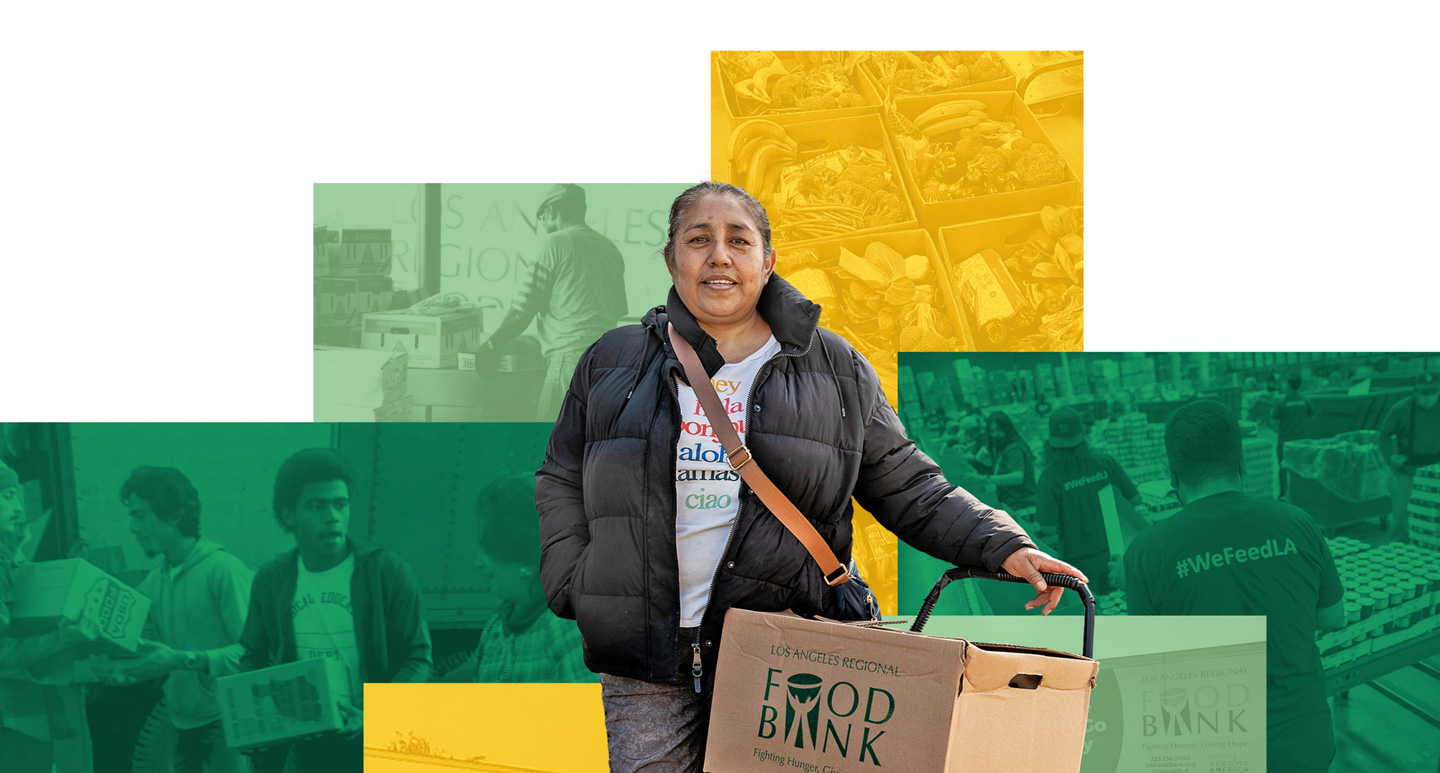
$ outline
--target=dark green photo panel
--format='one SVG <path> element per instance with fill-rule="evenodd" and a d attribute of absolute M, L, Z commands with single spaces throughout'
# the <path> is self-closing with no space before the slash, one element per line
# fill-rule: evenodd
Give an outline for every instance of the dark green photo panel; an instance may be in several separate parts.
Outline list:
<path fill-rule="evenodd" d="M 949 479 L 1014 515 L 1044 549 L 1085 571 L 1103 615 L 1265 615 L 1270 770 L 1327 770 L 1355 770 L 1432 768 L 1440 736 L 1440 431 L 1440 355 L 1429 353 L 1186 353 L 903 353 L 900 358 L 900 416 L 919 447 L 936 460 Z M 1025 588 L 966 580 L 935 608 L 945 615 L 1021 615 Z M 898 557 L 900 613 L 910 615 L 946 565 L 902 544 Z M 1074 593 L 1056 612 L 1079 613 Z"/>
<path fill-rule="evenodd" d="M 658 251 L 664 242 L 670 203 L 688 184 L 315 184 L 314 189 L 314 392 L 316 421 L 505 422 L 554 421 L 579 355 L 605 331 L 638 321 L 645 311 L 664 302 L 671 281 Z"/>
<path fill-rule="evenodd" d="M 596 682 L 584 664 L 578 630 L 547 610 L 539 579 L 539 536 L 533 484 L 552 426 L 540 423 L 468 424 L 60 424 L 0 424 L 0 694 L 7 734 L 5 748 L 24 769 L 71 770 L 163 770 L 201 758 L 214 770 L 237 770 L 247 756 L 257 769 L 348 770 L 360 770 L 365 684 L 420 682 Z"/>

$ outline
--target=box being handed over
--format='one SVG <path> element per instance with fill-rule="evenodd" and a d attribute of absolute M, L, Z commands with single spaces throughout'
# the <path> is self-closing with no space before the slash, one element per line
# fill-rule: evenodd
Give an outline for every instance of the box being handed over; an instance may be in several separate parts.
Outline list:
<path fill-rule="evenodd" d="M 12 630 L 19 635 L 28 635 L 54 629 L 61 619 L 77 621 L 84 617 L 98 625 L 99 638 L 129 652 L 136 651 L 151 603 L 148 598 L 83 559 L 66 559 L 25 564 L 19 567 L 14 576 L 15 600 L 11 606 Z"/>
<path fill-rule="evenodd" d="M 704 768 L 711 773 L 763 770 L 776 765 L 815 772 L 881 769 L 919 773 L 963 770 L 990 773 L 1063 773 L 1080 769 L 1090 696 L 1098 670 L 1097 661 L 1058 651 L 976 643 L 912 633 L 800 618 L 794 615 L 732 609 L 726 612 Z"/>
<path fill-rule="evenodd" d="M 319 658 L 299 661 L 220 678 L 216 681 L 222 724 L 227 745 L 236 748 L 275 743 L 342 728 L 344 723 L 338 704 L 349 692 L 349 677 L 345 665 L 333 659 Z"/>

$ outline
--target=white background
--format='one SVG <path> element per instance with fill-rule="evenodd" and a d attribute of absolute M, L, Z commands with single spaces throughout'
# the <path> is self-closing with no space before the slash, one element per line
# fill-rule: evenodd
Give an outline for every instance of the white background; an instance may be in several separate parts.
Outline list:
<path fill-rule="evenodd" d="M 7 420 L 310 420 L 311 265 L 306 245 L 314 182 L 696 182 L 708 176 L 709 52 L 713 49 L 1086 49 L 1087 348 L 1091 350 L 1396 350 L 1436 348 L 1436 171 L 1433 4 L 1319 4 L 875 3 L 786 9 L 777 3 L 662 4 L 324 3 L 130 3 L 9 4 L 0 23 L 0 63 L 3 67 L 3 324 L 5 353 L 0 408 Z"/>

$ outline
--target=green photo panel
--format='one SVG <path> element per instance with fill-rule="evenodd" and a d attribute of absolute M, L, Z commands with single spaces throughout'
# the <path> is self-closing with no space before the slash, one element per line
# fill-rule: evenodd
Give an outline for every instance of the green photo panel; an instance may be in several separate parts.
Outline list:
<path fill-rule="evenodd" d="M 665 238 L 669 206 L 686 184 L 315 184 L 314 189 L 314 412 L 317 421 L 508 422 L 554 421 L 580 354 L 608 329 L 637 322 L 649 308 L 664 303 L 670 280 L 659 252 Z"/>
<path fill-rule="evenodd" d="M 1335 753 L 1335 770 L 1434 765 L 1440 739 L 1440 694 L 1433 690 L 1440 650 L 1440 404 L 1440 356 L 1427 353 L 902 353 L 900 360 L 900 414 L 910 435 L 953 481 L 1017 518 L 1045 549 L 1086 573 L 1103 615 L 1265 615 L 1268 622 L 1269 770 L 1322 770 Z M 966 580 L 936 607 L 936 613 L 954 615 L 1021 615 L 1025 588 Z M 946 565 L 902 544 L 898 557 L 900 613 L 912 613 Z M 1080 606 L 1071 594 L 1057 612 L 1076 614 Z M 1386 744 L 1369 742 L 1384 727 Z"/>
<path fill-rule="evenodd" d="M 0 475 L 0 704 L 39 760 L 52 754 L 62 769 L 143 758 L 156 771 L 199 755 L 215 769 L 252 757 L 257 765 L 283 765 L 287 754 L 298 770 L 359 769 L 367 683 L 593 683 L 575 624 L 549 612 L 539 580 L 540 542 L 533 487 L 552 425 L 536 423 L 400 424 L 4 424 Z"/>

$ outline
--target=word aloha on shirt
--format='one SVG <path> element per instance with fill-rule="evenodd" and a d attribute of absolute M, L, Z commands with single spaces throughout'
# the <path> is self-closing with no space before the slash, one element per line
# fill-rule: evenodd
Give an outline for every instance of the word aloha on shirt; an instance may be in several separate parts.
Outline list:
<path fill-rule="evenodd" d="M 294 600 L 291 611 L 296 640 L 298 660 L 329 658 L 345 665 L 350 678 L 340 701 L 361 706 L 362 687 L 360 681 L 359 654 L 351 605 L 351 581 L 355 565 L 353 552 L 336 566 L 321 572 L 309 572 L 298 555 L 299 570 Z"/>
<path fill-rule="evenodd" d="M 678 388 L 681 418 L 681 430 L 677 444 L 676 487 L 676 547 L 679 566 L 681 627 L 699 627 L 708 600 L 711 584 L 738 512 L 741 481 L 739 474 L 731 470 L 724 451 L 692 388 L 680 381 Z M 772 335 L 764 346 L 740 362 L 724 364 L 711 380 L 742 442 L 745 438 L 751 385 L 760 367 L 780 352 L 780 344 Z"/>

